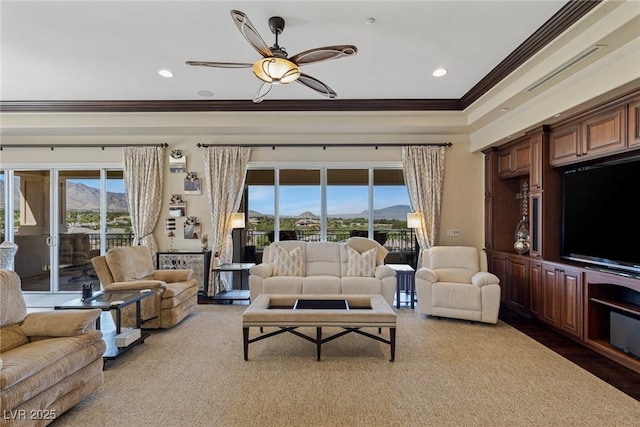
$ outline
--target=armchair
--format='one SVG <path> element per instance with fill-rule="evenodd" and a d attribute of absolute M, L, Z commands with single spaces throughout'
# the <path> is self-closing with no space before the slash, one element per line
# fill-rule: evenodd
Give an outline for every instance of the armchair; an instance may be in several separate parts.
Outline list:
<path fill-rule="evenodd" d="M 41 311 L 28 313 L 21 289 L 21 281 L 18 274 L 9 270 L 0 270 L 0 407 L 3 413 L 0 425 L 14 425 L 11 420 L 15 419 L 15 425 L 42 426 L 48 424 L 103 385 L 103 355 L 107 347 L 100 331 L 96 329 L 96 321 L 102 312 L 98 309 L 88 310 Z M 29 413 L 37 412 L 48 416 L 29 421 Z M 9 418 L 10 414 L 26 414 L 26 418 Z"/>
<path fill-rule="evenodd" d="M 192 270 L 188 269 L 180 270 L 155 270 L 150 250 L 144 246 L 111 248 L 105 255 L 92 258 L 92 263 L 103 287 L 106 291 L 151 289 L 155 293 L 141 301 L 141 310 L 142 328 L 147 329 L 170 328 L 176 325 L 195 310 L 197 304 L 198 282 L 192 277 Z M 135 327 L 135 306 L 124 307 L 121 313 L 121 325 L 127 327 Z"/>
<path fill-rule="evenodd" d="M 422 258 L 422 267 L 416 271 L 415 280 L 419 310 L 423 314 L 496 324 L 500 303 L 500 289 L 498 277 L 487 271 L 487 258 L 486 253 L 473 247 L 453 246 L 439 246 L 424 250 Z"/>

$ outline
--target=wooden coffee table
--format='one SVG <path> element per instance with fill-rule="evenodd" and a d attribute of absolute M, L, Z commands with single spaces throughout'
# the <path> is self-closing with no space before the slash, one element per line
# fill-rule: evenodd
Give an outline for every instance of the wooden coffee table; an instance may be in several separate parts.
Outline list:
<path fill-rule="evenodd" d="M 287 295 L 261 294 L 251 304 L 243 314 L 243 331 L 244 359 L 248 360 L 248 344 L 286 332 L 293 334 L 316 344 L 317 361 L 321 360 L 321 345 L 327 342 L 352 332 L 357 333 L 390 345 L 390 362 L 395 360 L 396 314 L 381 295 Z M 349 308 L 316 308 L 294 309 L 297 300 L 345 300 Z M 338 327 L 345 330 L 333 335 L 322 338 L 322 327 Z M 316 337 L 309 336 L 296 330 L 301 327 L 316 327 Z M 253 338 L 249 338 L 249 331 L 251 327 L 259 327 L 261 334 Z M 371 327 L 378 328 L 379 334 L 372 334 L 360 328 Z M 272 332 L 262 333 L 264 327 L 276 327 L 280 329 Z M 381 335 L 382 328 L 389 328 L 389 338 Z"/>

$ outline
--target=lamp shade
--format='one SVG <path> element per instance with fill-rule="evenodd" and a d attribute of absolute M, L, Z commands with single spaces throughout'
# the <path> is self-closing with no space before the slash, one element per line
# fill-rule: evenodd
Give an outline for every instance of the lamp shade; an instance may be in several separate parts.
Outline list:
<path fill-rule="evenodd" d="M 422 224 L 422 215 L 418 212 L 411 212 L 407 214 L 407 227 L 410 228 L 420 228 Z"/>
<path fill-rule="evenodd" d="M 241 212 L 237 212 L 239 213 L 232 213 L 230 219 L 232 228 L 245 228 L 245 214 Z"/>
<path fill-rule="evenodd" d="M 252 65 L 252 70 L 257 77 L 265 82 L 273 84 L 286 84 L 295 81 L 300 75 L 300 70 L 296 64 L 284 58 L 274 57 L 268 57 L 259 60 Z"/>

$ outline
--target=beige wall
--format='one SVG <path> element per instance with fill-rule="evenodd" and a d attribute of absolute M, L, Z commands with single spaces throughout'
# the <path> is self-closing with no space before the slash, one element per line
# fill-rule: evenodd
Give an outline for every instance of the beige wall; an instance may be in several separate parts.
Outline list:
<path fill-rule="evenodd" d="M 66 137 L 63 143 L 59 137 L 40 137 L 22 142 L 26 147 L 0 150 L 0 167 L 37 168 L 56 167 L 67 168 L 122 167 L 122 150 L 118 148 L 57 148 L 52 151 L 47 148 L 28 148 L 29 144 L 58 143 L 98 144 L 103 143 L 151 143 L 168 142 L 166 153 L 164 193 L 161 215 L 155 234 L 161 249 L 168 249 L 170 243 L 164 229 L 164 219 L 168 217 L 168 204 L 172 193 L 183 193 L 184 173 L 169 173 L 168 158 L 171 149 L 182 149 L 187 157 L 187 171 L 196 172 L 202 183 L 203 194 L 199 196 L 193 195 L 183 195 L 187 205 L 187 215 L 197 217 L 201 222 L 203 233 L 211 234 L 209 211 L 204 171 L 203 149 L 197 147 L 196 143 L 211 143 L 215 137 L 197 137 L 143 138 L 137 137 Z M 440 243 L 444 245 L 464 245 L 483 246 L 483 162 L 481 154 L 470 152 L 468 137 L 461 135 L 436 136 L 432 135 L 420 139 L 427 142 L 452 142 L 453 146 L 446 149 L 446 168 Z M 249 167 L 274 166 L 282 167 L 319 166 L 323 165 L 336 167 L 361 165 L 367 167 L 394 166 L 401 167 L 401 147 L 329 147 L 325 150 L 320 147 L 296 148 L 252 148 Z M 174 248 L 199 250 L 200 240 L 183 239 L 182 232 L 184 218 L 178 218 Z M 460 229 L 460 237 L 446 237 L 446 229 Z M 218 139 L 215 143 L 223 143 Z"/>

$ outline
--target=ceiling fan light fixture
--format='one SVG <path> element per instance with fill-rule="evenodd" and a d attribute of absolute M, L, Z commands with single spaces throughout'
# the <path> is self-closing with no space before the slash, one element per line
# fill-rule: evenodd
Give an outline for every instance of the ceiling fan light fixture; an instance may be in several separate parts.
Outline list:
<path fill-rule="evenodd" d="M 286 84 L 294 81 L 298 79 L 300 75 L 299 67 L 294 63 L 285 58 L 273 57 L 267 57 L 259 60 L 253 64 L 252 69 L 253 72 L 258 78 L 267 83 L 276 84 Z"/>

